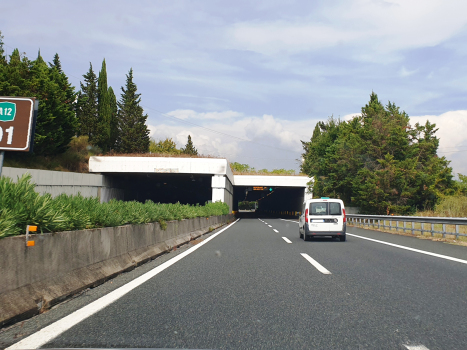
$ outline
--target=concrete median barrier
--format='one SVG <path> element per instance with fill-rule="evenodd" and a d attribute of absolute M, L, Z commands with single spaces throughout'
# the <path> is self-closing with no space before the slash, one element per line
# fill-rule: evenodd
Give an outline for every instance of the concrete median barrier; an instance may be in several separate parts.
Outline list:
<path fill-rule="evenodd" d="M 234 220 L 233 214 L 206 218 L 198 218 L 167 222 L 167 228 L 163 231 L 158 222 L 141 225 L 127 225 L 115 227 L 44 234 L 30 235 L 30 239 L 36 241 L 33 247 L 26 247 L 25 236 L 8 237 L 0 240 L 0 327 L 13 323 L 40 313 L 48 308 L 85 289 L 96 286 L 117 275 L 133 268 L 194 239 L 209 231 Z"/>

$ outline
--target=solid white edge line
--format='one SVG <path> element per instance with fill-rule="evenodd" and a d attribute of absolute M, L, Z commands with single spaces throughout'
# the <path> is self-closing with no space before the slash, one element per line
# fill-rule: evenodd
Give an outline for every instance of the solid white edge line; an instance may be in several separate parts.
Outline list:
<path fill-rule="evenodd" d="M 292 242 L 286 237 L 282 237 L 283 240 L 287 243 L 291 244 Z"/>
<path fill-rule="evenodd" d="M 302 256 L 309 262 L 319 271 L 324 274 L 331 274 L 331 272 L 324 267 L 315 260 L 308 255 L 309 254 L 301 253 Z"/>
<path fill-rule="evenodd" d="M 239 219 L 236 221 L 184 252 L 176 256 L 142 275 L 82 308 L 75 311 L 69 315 L 55 322 L 5 349 L 5 350 L 22 349 L 36 349 L 50 341 L 80 322 L 84 320 L 117 300 L 129 292 L 155 276 L 177 262 L 193 252 L 235 224 Z"/>
<path fill-rule="evenodd" d="M 277 234 L 278 233 L 280 232 L 276 229 L 273 229 L 273 232 L 274 230 Z"/>
<path fill-rule="evenodd" d="M 464 260 L 452 257 L 430 252 L 425 251 L 400 245 L 382 241 L 353 234 L 347 233 L 346 232 L 347 235 L 367 240 L 387 245 L 402 249 L 403 249 L 415 252 L 440 258 L 457 262 L 465 264 L 467 264 L 467 260 Z"/>

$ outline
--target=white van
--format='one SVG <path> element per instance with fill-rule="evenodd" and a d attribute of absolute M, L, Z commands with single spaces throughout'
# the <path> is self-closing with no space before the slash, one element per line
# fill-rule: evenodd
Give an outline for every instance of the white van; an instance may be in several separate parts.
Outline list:
<path fill-rule="evenodd" d="M 312 199 L 308 200 L 303 204 L 302 213 L 299 219 L 299 236 L 306 241 L 310 238 L 316 236 L 324 236 L 339 237 L 340 241 L 346 241 L 346 218 L 344 204 L 342 200 L 323 197 L 319 199 Z"/>

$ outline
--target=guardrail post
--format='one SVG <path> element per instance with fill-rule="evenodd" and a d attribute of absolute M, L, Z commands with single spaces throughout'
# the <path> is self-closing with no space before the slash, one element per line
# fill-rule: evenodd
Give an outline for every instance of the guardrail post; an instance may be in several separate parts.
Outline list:
<path fill-rule="evenodd" d="M 446 224 L 443 224 L 442 227 L 442 232 L 443 230 L 442 237 L 445 238 L 446 236 Z"/>
<path fill-rule="evenodd" d="M 403 232 L 406 233 L 406 221 L 403 221 Z"/>
<path fill-rule="evenodd" d="M 424 224 L 422 221 L 421 226 L 421 235 L 424 236 Z"/>
<path fill-rule="evenodd" d="M 414 235 L 415 227 L 415 223 L 413 222 L 411 222 L 411 234 Z"/>
<path fill-rule="evenodd" d="M 400 231 L 399 230 L 399 222 L 397 219 L 396 224 L 396 232 Z"/>
<path fill-rule="evenodd" d="M 380 229 L 381 220 L 379 218 L 378 221 L 378 229 Z"/>
<path fill-rule="evenodd" d="M 459 239 L 459 225 L 456 224 L 455 226 L 456 234 L 456 239 Z"/>
<path fill-rule="evenodd" d="M 435 224 L 431 223 L 431 235 L 433 238 L 434 234 L 434 225 Z"/>

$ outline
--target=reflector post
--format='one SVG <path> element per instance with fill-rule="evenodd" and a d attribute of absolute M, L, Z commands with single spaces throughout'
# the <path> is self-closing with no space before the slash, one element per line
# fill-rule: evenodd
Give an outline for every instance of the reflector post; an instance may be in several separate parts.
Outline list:
<path fill-rule="evenodd" d="M 34 246 L 35 244 L 35 242 L 29 240 L 29 232 L 37 232 L 37 226 L 35 225 L 27 225 L 26 230 L 26 245 L 27 247 Z"/>

